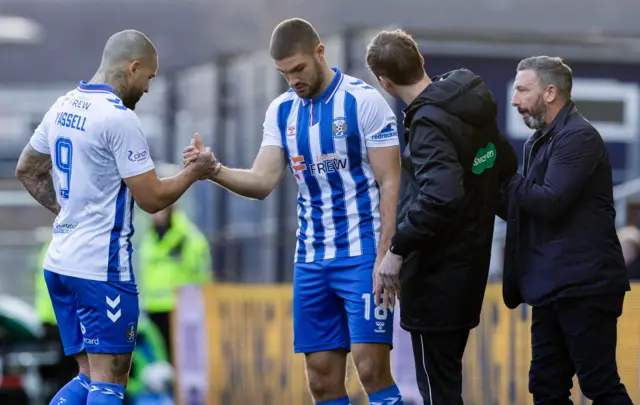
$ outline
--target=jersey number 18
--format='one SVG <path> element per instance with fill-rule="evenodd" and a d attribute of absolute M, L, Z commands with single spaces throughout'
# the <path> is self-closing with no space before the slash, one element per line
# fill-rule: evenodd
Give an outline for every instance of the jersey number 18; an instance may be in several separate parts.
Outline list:
<path fill-rule="evenodd" d="M 71 179 L 72 165 L 73 147 L 70 139 L 63 137 L 56 138 L 55 149 L 55 153 L 54 157 L 55 161 L 55 166 L 59 173 L 59 177 L 60 181 L 59 186 L 59 193 L 64 200 L 69 198 Z"/>

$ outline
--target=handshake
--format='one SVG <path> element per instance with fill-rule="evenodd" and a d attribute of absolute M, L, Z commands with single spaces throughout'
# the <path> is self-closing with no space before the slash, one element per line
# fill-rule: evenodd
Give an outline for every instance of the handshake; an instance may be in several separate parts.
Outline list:
<path fill-rule="evenodd" d="M 215 156 L 209 147 L 205 147 L 198 133 L 195 133 L 190 145 L 183 152 L 183 163 L 185 169 L 189 168 L 198 174 L 198 178 L 201 180 L 213 180 L 220 170 L 222 166 L 220 162 L 218 162 Z"/>

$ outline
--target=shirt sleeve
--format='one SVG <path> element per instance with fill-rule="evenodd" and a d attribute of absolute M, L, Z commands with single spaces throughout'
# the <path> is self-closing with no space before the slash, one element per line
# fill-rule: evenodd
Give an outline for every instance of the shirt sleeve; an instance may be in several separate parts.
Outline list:
<path fill-rule="evenodd" d="M 41 122 L 35 130 L 30 139 L 30 145 L 37 151 L 44 154 L 50 154 L 50 149 L 49 145 L 47 132 L 48 120 L 49 113 L 47 113 Z"/>
<path fill-rule="evenodd" d="M 266 112 L 263 127 L 263 138 L 261 147 L 270 146 L 275 146 L 283 148 L 282 138 L 279 126 L 278 125 L 278 112 L 280 104 L 279 98 L 271 103 Z"/>
<path fill-rule="evenodd" d="M 359 116 L 361 129 L 365 138 L 367 148 L 398 146 L 399 144 L 397 125 L 397 119 L 391 108 L 381 94 L 376 90 L 367 91 L 367 96 L 363 99 Z"/>
<path fill-rule="evenodd" d="M 135 115 L 131 115 L 116 120 L 112 120 L 110 126 L 106 132 L 109 148 L 114 157 L 120 177 L 125 178 L 136 176 L 147 172 L 154 169 L 154 164 L 150 156 L 148 144 L 145 136 L 142 130 L 140 122 Z"/>

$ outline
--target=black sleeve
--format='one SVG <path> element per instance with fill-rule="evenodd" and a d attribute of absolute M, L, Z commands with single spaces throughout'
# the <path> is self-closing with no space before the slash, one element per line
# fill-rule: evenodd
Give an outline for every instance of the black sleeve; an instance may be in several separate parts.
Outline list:
<path fill-rule="evenodd" d="M 499 180 L 501 185 L 501 189 L 496 214 L 504 220 L 507 220 L 509 200 L 508 197 L 508 183 L 517 171 L 518 165 L 517 156 L 515 150 L 506 137 L 499 133 L 496 147 L 497 151 L 497 157 L 499 164 Z"/>
<path fill-rule="evenodd" d="M 463 182 L 464 170 L 458 159 L 457 152 L 444 130 L 431 121 L 423 119 L 412 125 L 410 135 L 410 144 L 411 158 L 415 172 L 415 176 L 420 188 L 420 193 L 418 199 L 410 202 L 411 206 L 403 218 L 399 218 L 398 231 L 392 239 L 393 252 L 404 257 L 411 252 L 431 243 L 442 232 L 458 220 L 463 211 L 465 194 Z"/>
<path fill-rule="evenodd" d="M 578 131 L 563 134 L 556 139 L 556 143 L 552 150 L 543 184 L 535 184 L 519 175 L 513 177 L 509 184 L 509 198 L 514 199 L 520 208 L 539 218 L 554 219 L 564 215 L 579 196 L 597 166 L 604 149 L 602 140 L 596 131 Z"/>

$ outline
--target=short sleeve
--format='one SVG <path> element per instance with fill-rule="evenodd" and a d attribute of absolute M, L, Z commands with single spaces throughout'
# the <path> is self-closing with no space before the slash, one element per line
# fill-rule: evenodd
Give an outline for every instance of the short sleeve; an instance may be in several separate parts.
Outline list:
<path fill-rule="evenodd" d="M 136 176 L 147 172 L 154 169 L 154 164 L 151 158 L 147 141 L 145 136 L 142 130 L 140 122 L 134 114 L 120 119 L 110 121 L 111 123 L 106 132 L 109 148 L 113 155 L 121 178 L 126 178 Z"/>
<path fill-rule="evenodd" d="M 371 90 L 366 93 L 361 102 L 360 112 L 359 116 L 361 129 L 365 138 L 366 146 L 370 148 L 381 147 L 398 146 L 399 144 L 397 125 L 397 120 L 393 111 L 381 94 L 376 90 Z"/>
<path fill-rule="evenodd" d="M 278 113 L 280 104 L 280 99 L 276 99 L 271 103 L 266 112 L 263 127 L 263 139 L 260 147 L 271 146 L 276 146 L 283 148 L 282 138 L 278 124 Z"/>
<path fill-rule="evenodd" d="M 30 145 L 37 151 L 44 154 L 50 154 L 50 149 L 49 145 L 47 132 L 46 128 L 48 124 L 47 123 L 47 118 L 49 114 L 47 114 L 42 121 L 35 130 L 30 139 Z"/>

